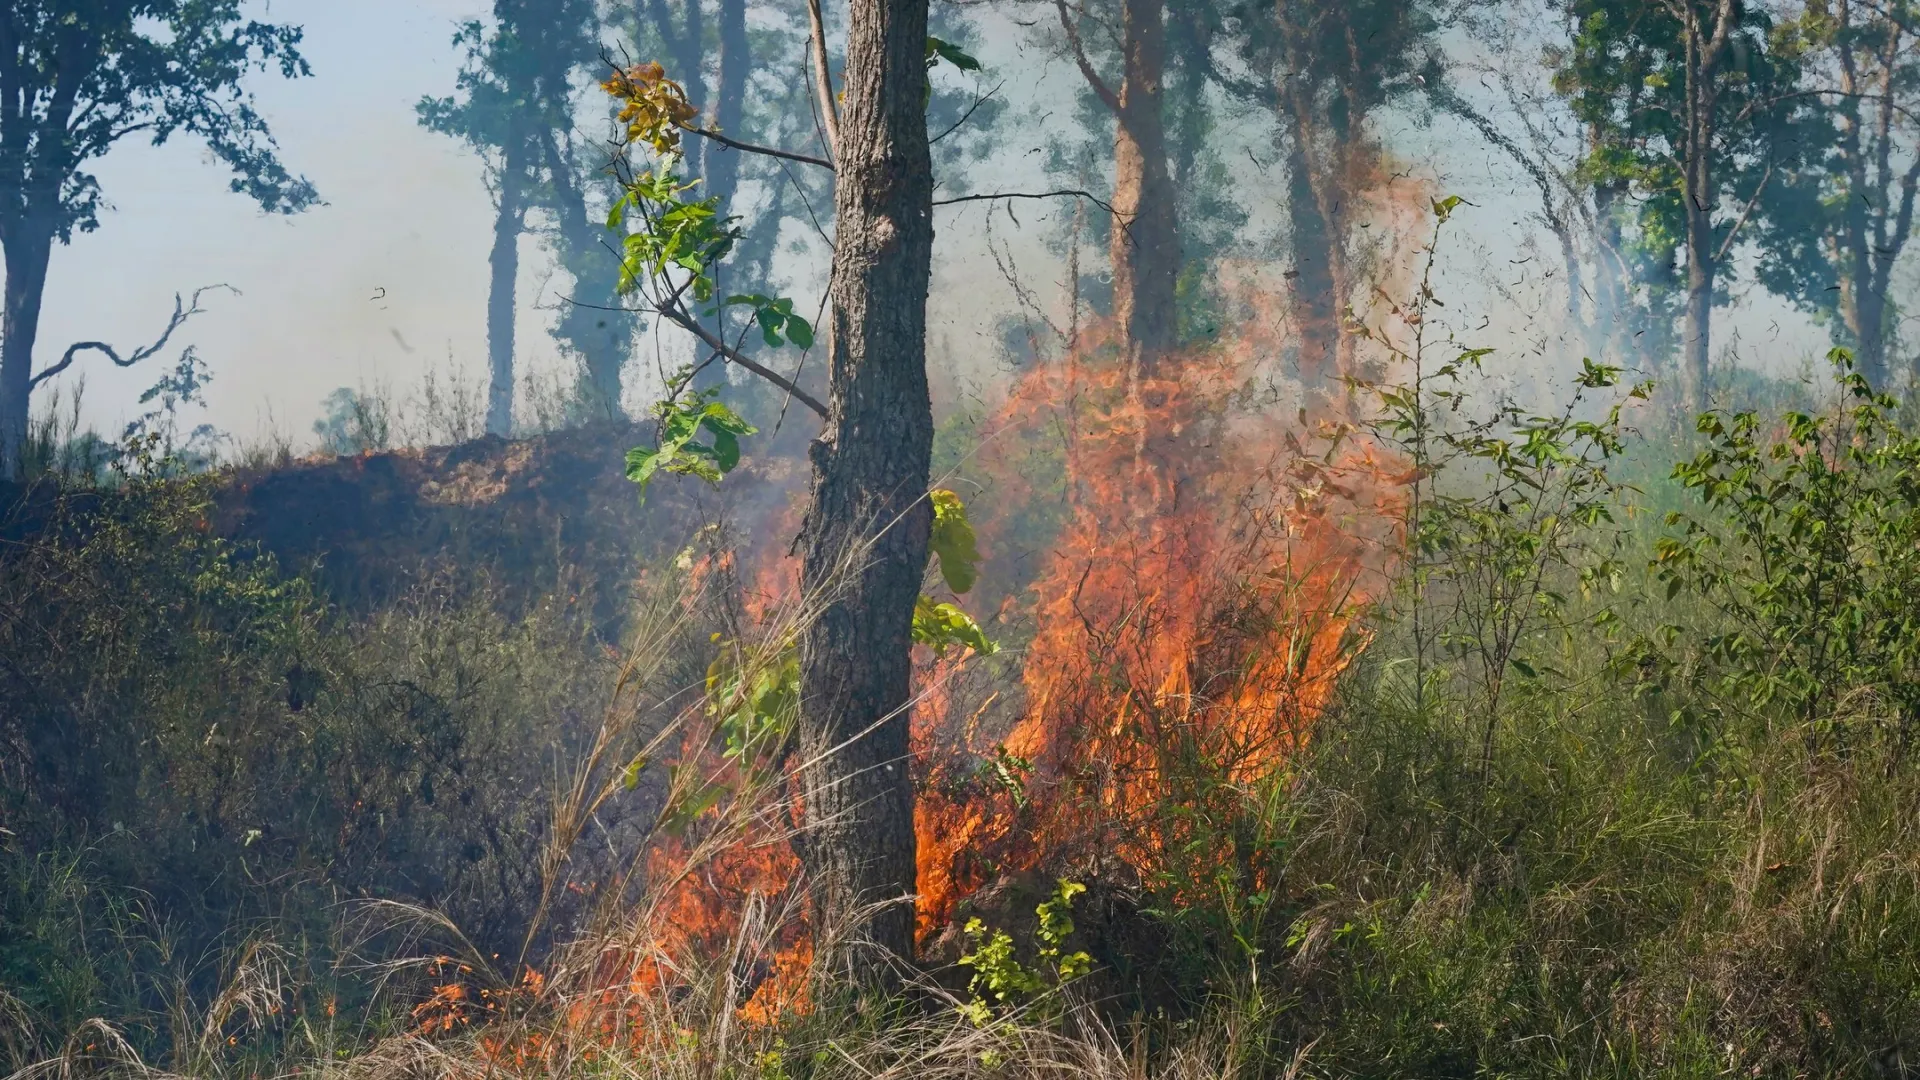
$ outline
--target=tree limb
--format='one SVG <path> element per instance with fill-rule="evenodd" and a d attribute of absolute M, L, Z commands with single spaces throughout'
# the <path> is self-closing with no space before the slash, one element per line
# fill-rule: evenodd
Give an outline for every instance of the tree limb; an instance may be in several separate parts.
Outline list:
<path fill-rule="evenodd" d="M 205 312 L 199 305 L 202 296 L 209 291 L 224 290 L 240 296 L 239 290 L 224 283 L 197 288 L 188 301 L 176 293 L 174 311 L 161 335 L 152 344 L 136 349 L 124 358 L 111 344 L 98 341 L 76 342 L 68 347 L 60 361 L 32 377 L 29 382 L 29 393 L 43 383 L 70 368 L 80 353 L 90 351 L 102 352 L 116 366 L 126 368 L 134 366 L 150 358 L 165 348 L 172 335 L 193 316 Z"/>
<path fill-rule="evenodd" d="M 1044 192 L 1003 192 L 974 194 L 936 200 L 931 205 L 939 207 L 966 203 L 1016 199 L 1039 200 L 1060 197 L 1072 197 L 1086 200 L 1108 212 L 1126 233 L 1131 237 L 1130 222 L 1122 221 L 1122 215 L 1109 203 L 1082 189 L 1058 189 Z"/>
<path fill-rule="evenodd" d="M 1776 167 L 1770 162 L 1753 194 L 1732 226 L 1713 257 L 1713 261 L 1717 264 L 1726 257 L 1734 241 L 1753 211 L 1769 183 Z"/>
<path fill-rule="evenodd" d="M 1065 0 L 1054 0 L 1061 24 L 1076 63 L 1083 76 L 1100 100 L 1117 116 L 1122 110 L 1122 105 L 1116 93 L 1104 82 L 1093 68 L 1086 54 L 1076 22 L 1070 16 Z"/>
<path fill-rule="evenodd" d="M 833 172 L 835 167 L 832 161 L 806 154 L 769 147 L 734 139 L 716 130 L 684 124 L 682 130 L 693 133 L 731 148 L 754 154 L 793 161 L 818 166 Z"/>
<path fill-rule="evenodd" d="M 988 101 L 997 95 L 1005 83 L 996 86 L 985 94 L 978 96 L 961 117 L 945 131 L 929 140 L 931 145 L 939 142 L 950 136 L 971 120 L 976 111 Z"/>
<path fill-rule="evenodd" d="M 731 347 L 690 316 L 676 302 L 668 301 L 655 306 L 658 313 L 676 325 L 696 336 L 710 349 L 789 394 L 824 419 L 827 415 L 826 407 L 787 378 L 760 364 Z"/>
<path fill-rule="evenodd" d="M 808 7 L 814 66 L 815 90 L 823 117 L 830 156 L 837 159 L 840 145 L 839 120 L 836 101 L 833 92 L 823 16 L 820 0 L 808 0 Z"/>

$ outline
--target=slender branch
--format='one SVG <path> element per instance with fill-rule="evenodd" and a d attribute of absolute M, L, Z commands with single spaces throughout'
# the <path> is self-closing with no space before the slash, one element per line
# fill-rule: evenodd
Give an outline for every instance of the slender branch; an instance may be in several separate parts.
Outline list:
<path fill-rule="evenodd" d="M 835 167 L 832 161 L 809 155 L 751 143 L 735 139 L 716 130 L 692 125 L 682 124 L 682 130 L 693 133 L 728 147 L 750 153 L 813 165 L 832 171 Z"/>
<path fill-rule="evenodd" d="M 953 125 L 930 140 L 930 145 L 937 143 L 950 136 L 971 120 L 976 111 L 999 93 L 1004 83 L 997 85 L 985 94 L 978 96 L 965 112 Z"/>
<path fill-rule="evenodd" d="M 1083 76 L 1100 100 L 1117 116 L 1122 110 L 1122 105 L 1117 94 L 1100 78 L 1088 59 L 1080 36 L 1077 24 L 1070 15 L 1065 0 L 1054 0 L 1063 30 L 1077 65 Z"/>
<path fill-rule="evenodd" d="M 1024 199 L 1035 200 L 1059 197 L 1075 197 L 1084 199 L 1118 217 L 1118 213 L 1111 204 L 1082 189 L 1060 189 L 1046 192 L 1002 192 L 973 194 L 936 200 L 931 204 L 936 207 L 965 203 L 1009 199 Z"/>
<path fill-rule="evenodd" d="M 703 344 L 728 360 L 769 382 L 812 410 L 824 419 L 827 415 L 826 407 L 787 378 L 758 363 L 727 344 L 690 316 L 674 301 L 655 306 L 659 314 L 699 338 Z"/>
<path fill-rule="evenodd" d="M 150 358 L 165 348 L 172 335 L 193 316 L 205 312 L 199 305 L 202 296 L 209 291 L 224 290 L 240 296 L 239 290 L 224 283 L 197 288 L 188 301 L 176 292 L 174 311 L 161 335 L 152 344 L 137 349 L 123 358 L 111 344 L 98 341 L 82 341 L 70 345 L 59 362 L 32 377 L 29 382 L 29 393 L 43 383 L 70 368 L 80 353 L 92 350 L 104 354 L 116 366 L 126 368 L 134 366 Z"/>
<path fill-rule="evenodd" d="M 982 192 L 978 194 L 957 194 L 952 198 L 938 198 L 933 201 L 933 206 L 957 206 L 963 202 L 997 202 L 1003 198 L 1081 198 L 1114 216 L 1114 221 L 1122 233 L 1133 236 L 1133 225 L 1111 203 L 1082 188 L 1061 188 L 1047 192 Z"/>
<path fill-rule="evenodd" d="M 839 118 L 832 85 L 823 15 L 820 0 L 808 0 L 808 8 L 814 65 L 815 87 L 826 131 L 829 155 L 837 159 L 840 149 Z"/>
<path fill-rule="evenodd" d="M 1755 208 L 1767 187 L 1774 172 L 1774 165 L 1770 162 L 1752 196 L 1730 229 L 1713 258 L 1715 265 L 1724 259 L 1730 250 L 1734 241 Z"/>

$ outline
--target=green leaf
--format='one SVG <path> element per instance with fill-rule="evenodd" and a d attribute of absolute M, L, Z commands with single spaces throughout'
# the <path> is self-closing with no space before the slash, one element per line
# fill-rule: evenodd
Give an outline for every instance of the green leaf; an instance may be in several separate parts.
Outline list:
<path fill-rule="evenodd" d="M 999 649 L 972 617 L 952 603 L 937 602 L 923 595 L 916 603 L 913 620 L 912 635 L 915 642 L 928 645 L 939 655 L 944 656 L 947 649 L 955 645 L 962 645 L 981 655 L 991 655 Z"/>
<path fill-rule="evenodd" d="M 640 485 L 642 500 L 652 480 L 662 471 L 697 477 L 716 484 L 739 464 L 741 454 L 739 436 L 757 434 L 757 430 L 718 399 L 718 389 L 690 393 L 675 401 L 663 402 L 655 407 L 660 424 L 660 444 L 653 448 L 640 447 L 627 451 L 626 472 L 628 479 Z M 712 439 L 710 445 L 694 441 L 703 433 Z"/>
<path fill-rule="evenodd" d="M 648 757 L 643 753 L 633 758 L 624 769 L 621 775 L 621 781 L 624 788 L 628 791 L 633 791 L 637 789 L 641 775 L 648 763 Z"/>
<path fill-rule="evenodd" d="M 943 579 L 955 594 L 966 594 L 977 581 L 977 565 L 980 559 L 975 534 L 966 516 L 964 504 L 957 494 L 949 490 L 941 489 L 930 492 L 934 515 L 930 547 L 939 562 Z"/>
<path fill-rule="evenodd" d="M 786 333 L 789 340 L 795 345 L 803 349 L 810 349 L 814 343 L 814 336 L 813 329 L 809 321 L 799 315 L 789 315 L 786 322 Z"/>
<path fill-rule="evenodd" d="M 928 36 L 925 45 L 926 66 L 930 69 L 943 60 L 963 72 L 979 71 L 983 68 L 979 61 L 955 45 L 936 37 Z"/>

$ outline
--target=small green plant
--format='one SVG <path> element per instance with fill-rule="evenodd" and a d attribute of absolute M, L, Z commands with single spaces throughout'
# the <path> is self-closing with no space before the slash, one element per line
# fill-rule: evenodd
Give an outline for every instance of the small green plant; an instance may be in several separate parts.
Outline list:
<path fill-rule="evenodd" d="M 1037 964 L 1031 968 L 1019 961 L 1014 940 L 1005 930 L 989 929 L 978 917 L 970 918 L 963 928 L 971 950 L 960 957 L 959 964 L 974 971 L 969 983 L 972 999 L 959 1007 L 962 1014 L 978 1027 L 991 1023 L 994 1008 L 1023 1006 L 1089 973 L 1092 958 L 1084 951 L 1066 952 L 1066 944 L 1075 927 L 1072 917 L 1073 897 L 1085 891 L 1086 885 L 1061 878 L 1053 895 L 1036 907 L 1035 953 Z"/>
<path fill-rule="evenodd" d="M 1847 696 L 1870 691 L 1906 719 L 1920 710 L 1920 438 L 1899 425 L 1896 401 L 1867 384 L 1844 349 L 1829 354 L 1840 396 L 1826 415 L 1788 411 L 1771 430 L 1752 412 L 1702 414 L 1696 423 L 1707 444 L 1693 459 L 1677 465 L 1673 475 L 1713 513 L 1703 519 L 1675 511 L 1666 521 L 1678 532 L 1657 541 L 1655 567 L 1670 600 L 1686 590 L 1707 600 L 1724 621 L 1701 636 L 1724 694 L 1758 707 L 1775 706 L 1813 728 L 1825 727 Z"/>
<path fill-rule="evenodd" d="M 1411 372 L 1406 383 L 1361 386 L 1374 392 L 1381 408 L 1374 435 L 1407 457 L 1409 469 L 1405 523 L 1417 700 L 1424 701 L 1432 662 L 1443 658 L 1468 667 L 1477 684 L 1487 718 L 1482 751 L 1483 770 L 1491 764 L 1491 741 L 1509 675 L 1539 677 L 1526 645 L 1544 631 L 1566 627 L 1574 590 L 1589 598 L 1618 590 L 1623 565 L 1617 555 L 1623 536 L 1614 515 L 1627 486 L 1613 479 L 1607 467 L 1625 450 L 1624 407 L 1651 394 L 1648 382 L 1622 388 L 1622 369 L 1583 359 L 1571 394 L 1558 409 L 1535 411 L 1504 395 L 1477 401 L 1470 383 L 1483 376 L 1482 361 L 1494 350 L 1429 340 L 1429 325 L 1441 304 L 1430 284 L 1442 232 L 1459 198 L 1434 201 L 1435 228 L 1419 290 L 1406 304 L 1390 304 L 1412 340 L 1360 327 Z M 1437 348 L 1453 354 L 1436 368 L 1428 358 Z M 1604 624 L 1613 617 L 1604 606 L 1594 617 Z"/>

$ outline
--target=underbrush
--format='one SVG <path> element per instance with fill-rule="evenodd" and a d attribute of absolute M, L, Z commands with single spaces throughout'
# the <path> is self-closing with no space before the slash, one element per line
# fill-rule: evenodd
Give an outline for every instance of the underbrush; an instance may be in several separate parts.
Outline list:
<path fill-rule="evenodd" d="M 1489 422 L 1449 426 L 1423 409 L 1469 373 L 1467 360 L 1416 377 L 1375 437 L 1421 463 L 1406 511 L 1410 553 L 1344 641 L 1366 641 L 1303 737 L 1257 771 L 1155 746 L 1153 803 L 1128 808 L 1158 842 L 1151 873 L 1104 875 L 1114 856 L 1007 866 L 962 912 L 958 948 L 927 953 L 887 997 L 784 978 L 804 969 L 802 888 L 780 870 L 798 836 L 780 789 L 779 735 L 762 699 L 781 699 L 795 610 L 748 643 L 735 609 L 716 621 L 676 594 L 623 650 L 590 638 L 563 604 L 508 623 L 472 592 L 432 585 L 365 622 L 342 623 L 299 578 L 225 546 L 198 526 L 194 480 L 130 488 L 119 510 L 76 516 L 64 539 L 4 562 L 8 845 L 0 871 L 0 1050 L 23 1075 L 616 1078 L 1139 1077 L 1899 1077 L 1920 1067 L 1920 772 L 1911 760 L 1920 666 L 1920 440 L 1840 361 L 1835 394 L 1780 420 L 1707 418 L 1673 478 L 1620 483 L 1624 392 L 1604 368 L 1582 373 L 1595 402 L 1542 416 L 1500 405 Z M 1021 809 L 1045 804 L 1032 770 L 1003 747 L 968 776 Z M 1172 719 L 1202 716 L 1231 673 L 1202 671 Z M 685 888 L 733 886 L 717 932 Z M 733 573 L 711 550 L 689 576 Z M 115 602 L 135 588 L 153 591 L 152 607 Z"/>

